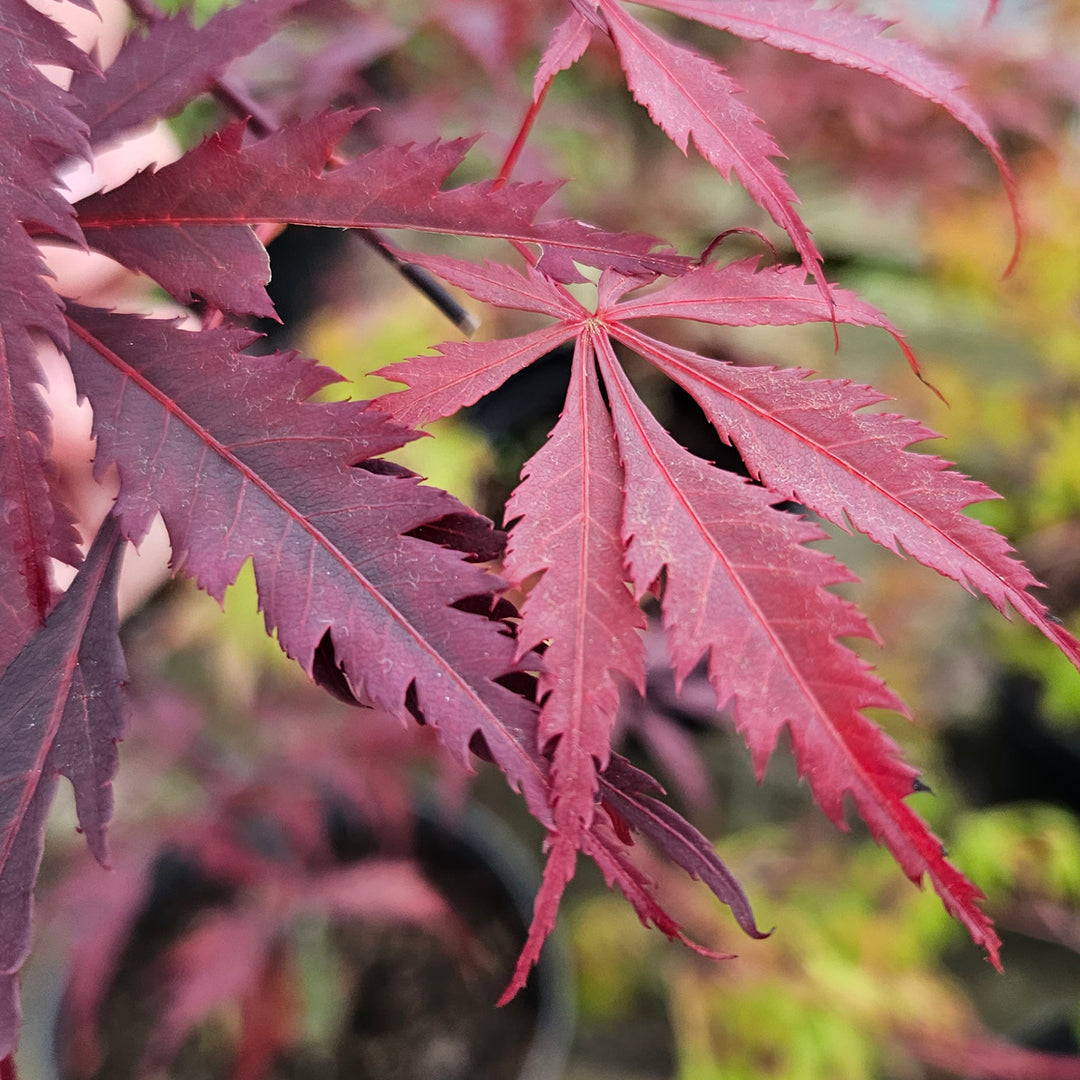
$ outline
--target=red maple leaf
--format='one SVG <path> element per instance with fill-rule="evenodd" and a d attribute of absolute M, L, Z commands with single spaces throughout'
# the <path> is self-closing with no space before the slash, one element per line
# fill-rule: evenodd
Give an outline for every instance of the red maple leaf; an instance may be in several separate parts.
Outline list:
<path fill-rule="evenodd" d="M 880 312 L 828 282 L 772 137 L 719 63 L 655 32 L 613 0 L 576 0 L 542 55 L 527 123 L 497 179 L 447 186 L 474 139 L 375 147 L 346 161 L 335 154 L 364 111 L 350 108 L 291 123 L 258 140 L 242 121 L 222 129 L 175 162 L 69 207 L 57 188 L 58 167 L 216 87 L 228 63 L 263 40 L 293 0 L 251 0 L 196 29 L 185 17 L 160 20 L 130 39 L 103 77 L 57 26 L 20 0 L 0 0 L 0 156 L 0 342 L 0 743 L 5 749 L 0 805 L 0 1071 L 8 1072 L 19 1019 L 14 977 L 25 955 L 44 818 L 58 774 L 70 776 L 89 845 L 101 859 L 123 710 L 113 582 L 123 540 L 140 541 L 157 513 L 168 527 L 174 562 L 218 598 L 251 558 L 268 630 L 311 676 L 346 700 L 367 700 L 431 724 L 457 760 L 494 759 L 550 835 L 549 863 L 511 993 L 538 954 L 580 850 L 627 896 L 642 919 L 682 937 L 627 852 L 637 830 L 728 904 L 747 933 L 758 934 L 746 897 L 705 838 L 658 799 L 658 786 L 610 750 L 620 680 L 643 683 L 641 598 L 657 595 L 679 679 L 703 659 L 718 698 L 730 700 L 760 773 L 785 725 L 817 801 L 838 825 L 845 794 L 912 879 L 925 876 L 997 963 L 997 939 L 971 886 L 904 802 L 916 776 L 863 710 L 904 707 L 840 639 L 874 633 L 855 608 L 828 590 L 851 575 L 809 544 L 821 530 L 775 506 L 791 499 L 1018 611 L 1080 665 L 1080 647 L 1029 591 L 1035 583 L 1002 538 L 962 512 L 990 491 L 911 447 L 932 433 L 904 417 L 863 411 L 882 399 L 874 390 L 792 369 L 738 368 L 670 346 L 634 325 L 640 319 L 684 318 L 731 327 L 821 321 L 880 327 L 904 342 Z M 407 256 L 482 301 L 547 317 L 551 323 L 512 340 L 446 344 L 439 354 L 383 370 L 409 388 L 369 405 L 311 400 L 336 375 L 292 354 L 246 355 L 252 336 L 232 320 L 274 313 L 265 290 L 270 264 L 256 226 L 285 223 L 404 230 L 508 241 L 529 256 L 526 272 L 432 256 Z M 536 221 L 557 184 L 506 182 L 550 80 L 605 35 L 612 43 L 632 94 L 684 153 L 692 142 L 719 173 L 734 176 L 792 239 L 801 267 L 702 266 L 650 236 L 610 232 L 573 220 Z M 378 457 L 413 437 L 407 427 L 455 412 L 569 339 L 576 343 L 566 409 L 511 500 L 506 574 L 529 590 L 520 616 L 496 596 L 504 583 L 479 565 L 501 553 L 501 535 L 468 508 Z M 948 72 L 883 30 L 881 21 L 796 0 L 648 0 L 647 5 L 756 41 L 878 75 L 945 109 L 986 146 L 1013 193 L 995 137 Z M 43 334 L 64 352 L 94 413 L 98 474 L 115 467 L 120 493 L 72 587 L 56 602 L 49 560 L 80 561 L 68 512 L 51 489 L 51 427 L 34 338 Z M 37 240 L 91 247 L 152 278 L 183 304 L 202 301 L 217 310 L 201 330 L 65 302 L 45 279 Z M 654 420 L 622 370 L 612 343 L 630 349 L 691 393 L 723 439 L 735 445 L 754 479 L 745 482 L 686 452 Z M 494 18 L 505 38 L 496 67 L 521 50 L 521 26 L 487 1 L 436 16 L 474 47 Z M 585 280 L 581 265 L 601 269 L 596 306 L 584 307 L 563 285 Z M 73 72 L 70 91 L 59 90 L 38 68 L 48 62 Z"/>
<path fill-rule="evenodd" d="M 910 419 L 860 411 L 883 396 L 856 384 L 809 378 L 808 371 L 737 367 L 672 347 L 627 324 L 634 319 L 676 317 L 732 326 L 835 320 L 894 331 L 882 314 L 844 290 L 832 288 L 830 305 L 797 267 L 756 268 L 754 260 L 699 268 L 634 299 L 643 279 L 604 272 L 593 311 L 532 267 L 523 275 L 505 266 L 427 257 L 421 264 L 483 301 L 555 317 L 551 326 L 511 340 L 443 345 L 438 356 L 419 357 L 379 371 L 409 388 L 380 398 L 378 405 L 412 424 L 425 423 L 473 401 L 562 340 L 577 341 L 567 405 L 547 445 L 524 466 L 525 479 L 508 505 L 508 575 L 521 584 L 542 570 L 523 607 L 522 645 L 551 637 L 541 684 L 540 752 L 554 746 L 551 778 L 553 831 L 548 867 L 516 987 L 554 919 L 555 907 L 591 820 L 613 712 L 612 676 L 642 680 L 641 652 L 627 635 L 641 615 L 629 609 L 628 581 L 637 597 L 658 593 L 677 679 L 684 679 L 704 655 L 718 700 L 735 702 L 735 717 L 761 776 L 782 727 L 789 727 L 799 769 L 825 813 L 842 828 L 845 795 L 914 881 L 927 874 L 945 904 L 998 964 L 998 940 L 977 902 L 982 894 L 943 858 L 941 845 L 905 803 L 918 775 L 863 710 L 906 708 L 839 638 L 876 636 L 861 614 L 827 588 L 852 578 L 842 566 L 806 544 L 825 536 L 818 527 L 773 507 L 789 498 L 869 537 L 985 594 L 1003 612 L 1010 604 L 1080 665 L 1080 646 L 1028 590 L 1037 583 L 998 533 L 964 515 L 963 508 L 994 493 L 907 446 L 933 434 Z M 683 450 L 654 420 L 626 378 L 611 346 L 618 340 L 679 382 L 697 399 L 723 439 L 736 445 L 760 487 L 714 467 Z M 597 638 L 598 619 L 615 620 L 623 632 Z"/>

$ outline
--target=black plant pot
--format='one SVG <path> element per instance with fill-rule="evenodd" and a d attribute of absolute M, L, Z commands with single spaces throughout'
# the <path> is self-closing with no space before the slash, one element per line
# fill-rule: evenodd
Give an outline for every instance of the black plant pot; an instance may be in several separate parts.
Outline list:
<path fill-rule="evenodd" d="M 501 821 L 478 807 L 471 807 L 460 828 L 449 827 L 429 805 L 418 810 L 414 852 L 424 874 L 466 923 L 481 948 L 475 963 L 464 963 L 430 934 L 414 927 L 386 937 L 360 928 L 355 956 L 363 970 L 354 997 L 350 1028 L 339 1047 L 342 1076 L 383 1080 L 414 1078 L 457 1080 L 557 1080 L 562 1075 L 572 1034 L 572 979 L 566 950 L 558 934 L 548 944 L 525 989 L 507 1006 L 496 1010 L 493 1003 L 504 990 L 526 934 L 538 880 L 535 865 Z"/>

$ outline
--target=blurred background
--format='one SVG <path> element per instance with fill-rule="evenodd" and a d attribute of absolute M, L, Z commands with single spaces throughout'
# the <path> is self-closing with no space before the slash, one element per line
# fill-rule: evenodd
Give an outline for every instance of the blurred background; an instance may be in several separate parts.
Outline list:
<path fill-rule="evenodd" d="M 917 891 L 858 823 L 841 835 L 814 806 L 782 748 L 761 785 L 702 674 L 675 689 L 660 635 L 650 629 L 648 695 L 627 693 L 620 722 L 622 750 L 666 784 L 673 804 L 714 840 L 773 936 L 748 941 L 707 891 L 641 851 L 665 904 L 693 938 L 739 959 L 713 963 L 641 927 L 629 906 L 582 863 L 543 968 L 512 1009 L 491 1013 L 529 912 L 543 836 L 492 768 L 468 777 L 441 756 L 429 732 L 347 707 L 311 687 L 266 636 L 247 569 L 220 608 L 186 581 L 169 579 L 150 543 L 130 561 L 145 581 L 127 600 L 124 636 L 136 709 L 118 780 L 113 874 L 88 864 L 65 789 L 50 823 L 20 1065 L 25 1077 L 124 1077 L 142 1068 L 176 1077 L 530 1077 L 534 1080 L 931 1080 L 937 1076 L 1071 1078 L 1080 1068 L 1035 1053 L 1080 1053 L 1080 676 L 1035 632 L 918 565 L 835 530 L 830 549 L 861 577 L 850 590 L 885 642 L 861 650 L 911 708 L 915 721 L 877 717 L 933 790 L 911 799 L 978 886 L 1004 940 L 1005 975 L 996 974 L 932 895 Z M 654 24 L 724 63 L 777 139 L 831 278 L 877 305 L 906 335 L 943 402 L 916 380 L 888 335 L 844 327 L 835 352 L 830 328 L 664 327 L 674 343 L 735 362 L 793 364 L 876 386 L 948 440 L 926 445 L 1005 496 L 970 511 L 1005 532 L 1047 588 L 1044 601 L 1077 633 L 1080 615 L 1080 3 L 1006 1 L 988 25 L 975 2 L 877 5 L 962 76 L 1002 142 L 1019 184 L 1026 239 L 1018 270 L 1002 281 L 1014 240 L 1007 202 L 991 160 L 945 113 L 876 78 L 734 39 L 657 13 Z M 230 74 L 284 116 L 350 103 L 380 106 L 358 129 L 357 146 L 486 132 L 455 180 L 494 176 L 525 110 L 539 49 L 562 6 L 506 0 L 364 4 L 311 0 L 291 27 Z M 683 158 L 628 96 L 612 51 L 597 41 L 583 61 L 556 80 L 514 178 L 572 177 L 551 208 L 610 228 L 651 232 L 695 254 L 732 226 L 760 228 L 788 255 L 764 214 L 697 157 Z M 367 399 L 396 387 L 368 373 L 458 335 L 448 321 L 353 234 L 291 227 L 272 243 L 272 292 L 285 326 L 266 326 L 266 348 L 297 347 L 347 376 L 337 394 Z M 570 356 L 556 352 L 395 457 L 501 523 L 503 502 L 559 414 Z M 660 418 L 688 449 L 729 469 L 741 465 L 686 396 L 628 356 L 628 369 Z M 170 137 L 188 146 L 222 119 L 209 97 L 176 118 Z M 526 316 L 471 304 L 484 339 L 530 330 Z M 753 234 L 728 238 L 715 258 L 772 254 Z M 436 238 L 406 236 L 399 245 L 439 249 Z M 502 254 L 456 241 L 456 255 Z"/>

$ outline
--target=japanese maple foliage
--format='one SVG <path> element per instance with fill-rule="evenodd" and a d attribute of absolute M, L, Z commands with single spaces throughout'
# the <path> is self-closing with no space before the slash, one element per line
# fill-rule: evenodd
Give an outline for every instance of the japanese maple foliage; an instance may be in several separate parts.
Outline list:
<path fill-rule="evenodd" d="M 164 518 L 174 565 L 218 599 L 250 558 L 268 631 L 306 672 L 339 696 L 430 724 L 458 761 L 493 760 L 548 833 L 548 859 L 531 932 L 507 994 L 523 985 L 583 851 L 646 921 L 682 938 L 632 859 L 631 833 L 640 833 L 727 904 L 746 933 L 761 937 L 743 891 L 705 838 L 660 799 L 660 786 L 610 749 L 621 681 L 644 685 L 643 598 L 657 597 L 678 680 L 704 659 L 718 700 L 730 702 L 760 775 L 784 726 L 790 729 L 798 767 L 825 813 L 842 828 L 844 795 L 914 882 L 925 876 L 997 966 L 999 942 L 972 886 L 905 802 L 920 781 L 864 710 L 906 708 L 841 639 L 876 635 L 855 606 L 828 590 L 853 576 L 810 543 L 823 531 L 776 506 L 788 499 L 1020 612 L 1080 667 L 1080 646 L 1029 591 L 1035 582 L 1001 537 L 962 512 L 992 492 L 911 446 L 932 434 L 912 419 L 862 411 L 883 399 L 874 389 L 790 369 L 732 366 L 668 344 L 635 323 L 679 318 L 724 326 L 843 323 L 884 329 L 918 365 L 884 314 L 828 281 L 774 140 L 717 61 L 662 35 L 616 0 L 573 0 L 552 14 L 526 121 L 501 173 L 487 180 L 448 185 L 473 139 L 341 150 L 365 110 L 347 107 L 276 126 L 232 121 L 175 162 L 69 206 L 58 185 L 59 168 L 208 91 L 237 107 L 222 78 L 226 65 L 263 41 L 294 0 L 250 0 L 196 28 L 185 15 L 148 21 L 103 74 L 54 22 L 20 0 L 0 0 L 0 154 L 0 501 L 4 530 L 0 545 L 0 1060 L 13 1052 L 19 1024 L 16 976 L 29 948 L 31 905 L 48 805 L 60 773 L 72 780 L 81 827 L 102 863 L 124 707 L 115 597 L 119 551 Z M 250 355 L 245 317 L 272 315 L 263 227 L 287 224 L 411 231 L 493 240 L 524 266 L 397 253 L 481 301 L 549 320 L 516 339 L 442 344 L 440 353 L 383 368 L 406 388 L 374 403 L 313 400 L 337 375 L 295 354 Z M 542 214 L 558 183 L 508 180 L 552 78 L 608 39 L 632 95 L 683 153 L 692 144 L 723 178 L 734 177 L 789 237 L 799 263 L 761 268 L 751 260 L 714 266 L 655 239 Z M 412 429 L 472 403 L 567 341 L 575 348 L 564 412 L 505 509 L 509 539 L 471 509 L 380 457 L 415 437 Z M 1014 197 L 998 142 L 954 76 L 871 18 L 801 0 L 649 0 L 648 6 L 777 47 L 881 76 L 945 110 L 984 144 Z M 120 494 L 66 594 L 52 587 L 51 560 L 80 565 L 72 516 L 57 494 L 37 346 L 44 335 L 61 350 L 94 414 L 97 477 L 115 473 Z M 42 240 L 92 248 L 145 275 L 203 319 L 200 327 L 75 304 L 52 287 L 37 246 Z M 737 447 L 753 480 L 740 479 L 687 452 L 656 421 L 623 370 L 614 345 L 634 352 L 692 394 L 723 440 Z M 468 0 L 431 4 L 431 18 L 461 35 Z M 585 307 L 565 286 L 595 279 L 597 303 Z M 499 596 L 509 582 L 527 590 L 520 614 Z M 68 91 L 41 73 L 46 63 L 73 73 Z"/>

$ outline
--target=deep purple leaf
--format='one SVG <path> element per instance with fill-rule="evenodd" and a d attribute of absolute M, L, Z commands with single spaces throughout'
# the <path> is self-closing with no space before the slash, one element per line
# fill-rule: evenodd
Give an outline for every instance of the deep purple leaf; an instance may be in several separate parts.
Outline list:
<path fill-rule="evenodd" d="M 247 53 L 270 36 L 279 17 L 297 5 L 301 0 L 247 0 L 219 11 L 197 30 L 192 24 L 190 12 L 181 11 L 129 36 L 103 78 L 91 72 L 81 74 L 72 82 L 71 93 L 80 101 L 75 113 L 88 127 L 92 144 L 96 147 L 146 124 L 176 114 L 197 95 L 208 90 L 232 60 Z"/>
<path fill-rule="evenodd" d="M 353 467 L 408 440 L 412 435 L 364 403 L 313 403 L 305 400 L 337 376 L 293 355 L 252 358 L 238 352 L 252 337 L 243 331 L 184 332 L 168 322 L 118 315 L 72 306 L 72 360 L 77 387 L 94 405 L 98 472 L 116 464 L 121 482 L 115 511 L 129 537 L 139 540 L 159 511 L 169 531 L 175 568 L 182 567 L 219 600 L 246 560 L 251 557 L 268 631 L 275 632 L 283 649 L 311 674 L 317 649 L 327 633 L 353 692 L 408 720 L 408 697 L 460 762 L 467 763 L 470 739 L 479 732 L 512 785 L 521 789 L 534 815 L 548 817 L 542 777 L 515 738 L 515 729 L 533 723 L 533 707 L 493 681 L 514 668 L 513 643 L 500 624 L 453 607 L 462 598 L 489 592 L 497 581 L 453 550 L 406 535 L 424 524 L 469 512 L 449 496 L 406 476 Z"/>
<path fill-rule="evenodd" d="M 757 928 L 750 904 L 741 886 L 725 865 L 709 841 L 670 807 L 645 791 L 636 789 L 627 773 L 625 761 L 614 754 L 610 768 L 600 780 L 600 792 L 605 801 L 615 809 L 631 827 L 649 839 L 664 856 L 683 868 L 693 879 L 703 881 L 718 899 L 727 904 L 744 932 L 755 939 L 769 936 Z"/>
<path fill-rule="evenodd" d="M 127 676 L 119 643 L 115 591 L 123 545 L 116 522 L 110 516 L 100 530 L 74 582 L 50 614 L 45 625 L 10 664 L 0 680 L 0 972 L 7 978 L 19 971 L 29 949 L 33 890 L 43 849 L 45 820 L 60 774 L 72 781 L 80 826 L 94 855 L 104 864 L 107 858 L 105 830 L 112 812 L 111 781 L 117 767 L 117 746 L 127 721 L 121 687 Z M 12 1051 L 17 1031 L 0 1028 L 0 1058 Z"/>
<path fill-rule="evenodd" d="M 0 213 L 0 520 L 4 541 L 0 551 L 0 672 L 41 624 L 53 600 L 49 557 L 78 564 L 77 542 L 66 511 L 55 499 L 50 483 L 51 416 L 40 394 L 45 380 L 37 355 L 40 333 L 62 347 L 66 339 L 60 304 L 48 282 L 39 251 L 27 236 L 26 226 L 79 243 L 81 237 L 72 209 L 58 190 L 52 164 L 56 157 L 89 154 L 83 126 L 71 114 L 72 97 L 44 77 L 37 64 L 49 62 L 80 70 L 93 66 L 56 23 L 19 0 L 0 0 L 0 64 L 4 92 L 0 94 Z"/>

